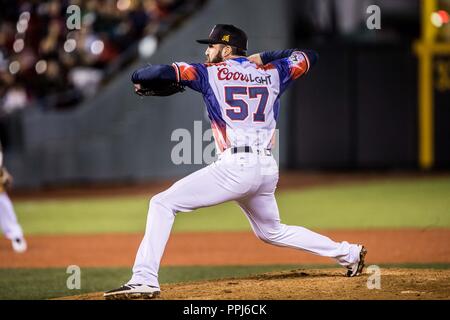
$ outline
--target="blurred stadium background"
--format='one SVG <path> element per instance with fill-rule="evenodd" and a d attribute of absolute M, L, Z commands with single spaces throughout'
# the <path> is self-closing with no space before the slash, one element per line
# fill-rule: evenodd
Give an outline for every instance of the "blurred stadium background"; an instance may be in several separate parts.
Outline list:
<path fill-rule="evenodd" d="M 320 229 L 442 229 L 441 241 L 448 244 L 450 223 L 450 53 L 450 0 L 243 0 L 72 0 L 16 1 L 0 0 L 0 139 L 3 146 L 6 166 L 15 178 L 11 194 L 18 216 L 30 243 L 28 258 L 9 253 L 9 245 L 0 245 L 1 288 L 18 287 L 12 291 L 0 288 L 0 298 L 44 298 L 66 294 L 63 265 L 42 264 L 31 270 L 44 253 L 56 249 L 43 240 L 56 241 L 48 236 L 120 233 L 135 234 L 126 261 L 107 272 L 92 269 L 93 279 L 103 278 L 83 291 L 109 289 L 127 278 L 139 236 L 143 232 L 149 196 L 166 188 L 171 181 L 201 168 L 205 164 L 175 165 L 170 158 L 175 142 L 170 135 L 176 128 L 185 128 L 194 135 L 194 121 L 201 121 L 204 132 L 209 126 L 200 95 L 190 91 L 167 98 L 141 99 L 133 93 L 130 77 L 133 70 L 148 63 L 157 64 L 177 61 L 204 62 L 204 48 L 193 40 L 205 37 L 216 23 L 236 24 L 249 35 L 249 53 L 295 47 L 315 49 L 320 55 L 320 61 L 308 76 L 296 82 L 283 97 L 279 126 L 279 158 L 281 175 L 280 204 L 283 221 Z M 174 232 L 249 232 L 248 224 L 237 208 L 224 205 L 214 209 L 203 209 L 203 215 L 178 217 Z M 238 274 L 237 269 L 222 271 L 174 271 L 169 264 L 163 271 L 163 278 L 172 281 Z M 370 30 L 366 23 L 371 14 L 366 11 L 371 4 L 381 8 L 381 30 Z M 427 261 L 448 268 L 450 257 L 448 249 L 439 249 L 440 257 Z M 26 280 L 40 278 L 34 294 L 25 294 L 21 289 Z M 80 7 L 80 27 L 70 28 L 77 22 L 72 15 Z M 347 179 L 355 186 L 340 186 Z M 318 189 L 310 190 L 304 187 L 318 184 Z"/>

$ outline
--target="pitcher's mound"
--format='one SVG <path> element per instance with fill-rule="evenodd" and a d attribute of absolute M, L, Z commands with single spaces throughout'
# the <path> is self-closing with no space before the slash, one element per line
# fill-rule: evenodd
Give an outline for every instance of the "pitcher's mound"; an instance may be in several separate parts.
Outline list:
<path fill-rule="evenodd" d="M 161 294 L 156 300 L 189 300 L 193 299 L 220 300 L 292 300 L 317 299 L 450 299 L 450 270 L 420 269 L 380 269 L 370 269 L 359 277 L 349 278 L 343 276 L 344 269 L 322 269 L 312 270 L 302 269 L 280 272 L 267 273 L 245 278 L 236 278 L 185 283 L 161 285 Z M 103 300 L 103 292 L 58 298 L 73 300 Z"/>

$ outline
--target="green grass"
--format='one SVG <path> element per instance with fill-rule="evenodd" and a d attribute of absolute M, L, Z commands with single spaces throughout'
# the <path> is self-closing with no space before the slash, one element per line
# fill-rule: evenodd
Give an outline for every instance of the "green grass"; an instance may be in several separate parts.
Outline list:
<path fill-rule="evenodd" d="M 43 299 L 82 294 L 85 293 L 103 291 L 113 289 L 127 282 L 131 275 L 131 268 L 83 268 L 81 271 L 81 289 L 68 290 L 66 283 L 70 274 L 66 273 L 66 269 L 60 268 L 51 268 L 49 269 L 0 269 L 0 299 Z M 210 267 L 197 266 L 193 267 L 162 267 L 160 271 L 159 278 L 161 284 L 193 281 L 200 280 L 215 279 L 227 277 L 244 277 L 253 274 L 272 271 L 289 269 L 289 266 L 238 266 Z"/>
<path fill-rule="evenodd" d="M 450 178 L 431 178 L 413 181 L 390 181 L 339 186 L 318 187 L 310 190 L 276 192 L 282 223 L 304 226 L 317 229 L 362 228 L 407 228 L 450 227 Z M 35 201 L 15 201 L 15 207 L 20 221 L 26 234 L 68 234 L 126 232 L 144 232 L 149 197 L 126 196 L 109 198 Z M 179 213 L 175 222 L 173 231 L 235 231 L 250 230 L 247 219 L 235 203 L 227 203 L 213 207 L 200 209 L 190 213 Z"/>
<path fill-rule="evenodd" d="M 131 273 L 130 268 L 81 268 L 81 289 L 68 290 L 66 283 L 70 274 L 66 273 L 66 269 L 60 268 L 52 268 L 50 269 L 0 269 L 0 300 L 25 300 L 46 299 L 109 290 L 115 288 L 129 280 Z M 238 278 L 266 272 L 289 270 L 302 268 L 306 269 L 333 268 L 337 266 L 323 265 L 273 265 L 271 266 L 228 266 L 210 267 L 204 266 L 182 267 L 161 267 L 159 279 L 161 284 L 228 278 Z M 379 265 L 383 268 L 398 267 L 407 268 L 419 268 L 450 269 L 450 264 L 398 264 L 394 265 Z"/>
<path fill-rule="evenodd" d="M 128 197 L 101 198 L 91 199 L 43 200 L 45 201 L 16 201 L 14 204 L 18 218 L 26 234 L 59 234 L 78 233 L 82 234 L 95 233 L 120 232 L 133 232 L 142 231 L 145 226 L 146 216 L 149 199 L 145 197 Z"/>

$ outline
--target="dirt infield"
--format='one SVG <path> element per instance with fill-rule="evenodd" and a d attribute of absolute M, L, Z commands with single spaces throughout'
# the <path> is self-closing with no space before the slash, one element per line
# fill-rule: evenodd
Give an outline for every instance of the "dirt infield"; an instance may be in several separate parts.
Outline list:
<path fill-rule="evenodd" d="M 375 282 L 368 278 L 372 273 L 353 278 L 342 277 L 342 269 L 305 270 L 299 269 L 283 272 L 277 272 L 239 279 L 228 279 L 165 285 L 161 286 L 162 295 L 157 299 L 168 300 L 205 300 L 229 300 L 233 299 L 270 300 L 331 299 L 335 300 L 344 299 L 356 300 L 361 299 L 394 299 L 398 300 L 450 299 L 450 270 L 381 269 L 380 285 L 379 289 L 374 288 Z M 65 300 L 103 300 L 103 293 L 92 293 L 83 295 L 59 298 Z M 367 283 L 373 284 L 372 289 L 368 289 Z"/>
<path fill-rule="evenodd" d="M 205 265 L 238 265 L 303 264 L 330 264 L 334 262 L 330 259 L 291 249 L 277 247 L 266 244 L 259 240 L 250 232 L 207 232 L 203 233 L 173 233 L 170 239 L 161 265 L 168 266 Z M 108 234 L 104 235 L 46 236 L 28 237 L 29 249 L 25 254 L 16 254 L 11 250 L 9 241 L 2 239 L 0 243 L 0 268 L 26 268 L 66 267 L 73 264 L 83 267 L 131 267 L 142 236 L 138 234 Z M 369 263 L 450 263 L 450 229 L 403 229 L 401 230 L 359 230 L 319 231 L 337 241 L 347 241 L 365 244 L 369 250 L 367 259 Z"/>

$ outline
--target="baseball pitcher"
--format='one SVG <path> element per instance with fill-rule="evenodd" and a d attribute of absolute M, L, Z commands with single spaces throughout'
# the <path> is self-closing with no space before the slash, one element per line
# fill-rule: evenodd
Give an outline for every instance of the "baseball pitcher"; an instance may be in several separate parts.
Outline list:
<path fill-rule="evenodd" d="M 3 155 L 1 143 L 0 144 L 0 227 L 5 235 L 11 242 L 12 247 L 15 252 L 20 253 L 27 251 L 27 244 L 24 238 L 22 229 L 20 225 L 17 220 L 12 203 L 6 191 L 6 190 L 12 183 L 12 177 L 3 165 Z"/>
<path fill-rule="evenodd" d="M 271 152 L 280 106 L 280 97 L 292 81 L 308 73 L 319 58 L 314 51 L 293 49 L 281 51 L 265 52 L 246 57 L 247 37 L 245 32 L 232 25 L 217 24 L 212 30 L 208 39 L 196 41 L 208 45 L 205 53 L 207 63 L 193 63 L 177 62 L 170 65 L 153 65 L 135 71 L 132 76 L 136 94 L 144 95 L 169 95 L 183 90 L 186 86 L 202 94 L 210 119 L 219 158 L 208 166 L 191 174 L 175 183 L 167 190 L 151 197 L 145 234 L 137 253 L 131 279 L 122 287 L 104 293 L 106 299 L 154 298 L 160 294 L 158 275 L 160 263 L 177 212 L 189 212 L 198 208 L 216 205 L 228 201 L 234 201 L 241 207 L 257 237 L 270 244 L 304 250 L 317 255 L 333 258 L 341 265 L 347 268 L 346 276 L 357 276 L 362 272 L 366 251 L 365 246 L 335 241 L 302 227 L 282 224 L 274 194 L 278 180 L 278 166 Z"/>

